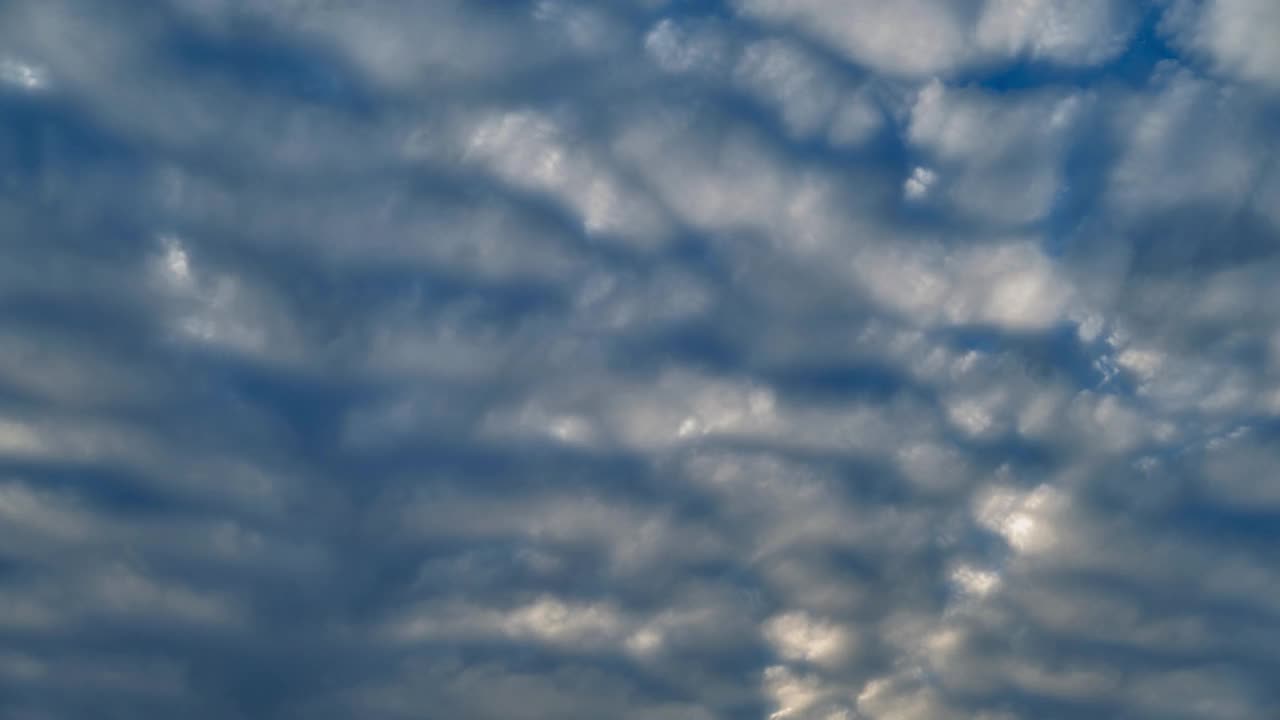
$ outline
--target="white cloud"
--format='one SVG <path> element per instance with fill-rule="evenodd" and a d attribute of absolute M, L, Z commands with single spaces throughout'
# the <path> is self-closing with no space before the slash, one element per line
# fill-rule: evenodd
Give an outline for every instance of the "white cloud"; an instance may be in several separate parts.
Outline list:
<path fill-rule="evenodd" d="M 689 73 L 713 75 L 723 70 L 729 61 L 731 43 L 712 25 L 700 25 L 688 26 L 668 18 L 660 21 L 644 36 L 644 49 L 663 71 L 671 73 Z"/>
<path fill-rule="evenodd" d="M 794 3 L 777 0 L 738 0 L 735 5 L 743 14 L 796 27 L 847 54 L 854 61 L 890 75 L 922 77 L 952 74 L 971 68 L 1028 56 L 1070 66 L 1101 65 L 1121 53 L 1136 26 L 1136 14 L 1127 4 L 1110 0 L 1088 0 L 1068 3 L 1061 0 L 968 0 L 961 2 L 941 2 L 937 0 L 913 0 L 888 5 L 867 0 L 802 0 Z"/>
<path fill-rule="evenodd" d="M 1274 89 L 1280 88 L 1280 53 L 1273 39 L 1280 30 L 1280 11 L 1275 4 L 1264 0 L 1170 0 L 1164 24 L 1165 29 L 1173 34 L 1175 40 L 1192 50 L 1208 57 L 1217 71 Z"/>
<path fill-rule="evenodd" d="M 632 622 L 607 604 L 567 603 L 555 597 L 545 596 L 526 604 L 507 609 L 487 609 L 463 607 L 427 607 L 412 611 L 406 617 L 395 619 L 388 628 L 389 637 L 397 641 L 410 643 L 443 639 L 491 636 L 506 638 L 516 642 L 530 641 L 579 650 L 601 650 L 622 643 Z"/>
<path fill-rule="evenodd" d="M 49 81 L 46 72 L 40 68 L 12 58 L 0 59 L 0 81 L 26 91 L 38 91 L 44 89 Z"/>
<path fill-rule="evenodd" d="M 867 252 L 854 263 L 854 274 L 876 300 L 924 324 L 964 324 L 987 323 L 1012 329 L 1044 328 L 1058 322 L 1069 307 L 1071 287 L 1057 275 L 1051 262 L 1030 243 L 1011 243 L 960 250 L 950 254 L 938 247 L 907 251 L 878 249 Z"/>
<path fill-rule="evenodd" d="M 1104 63 L 1123 52 L 1136 25 L 1137 14 L 1132 4 L 1112 0 L 987 0 L 976 28 L 978 45 L 987 50 L 1013 56 L 1024 55 L 1066 65 L 1092 66 Z"/>
<path fill-rule="evenodd" d="M 1108 197 L 1124 213 L 1138 213 L 1171 209 L 1179 203 L 1210 203 L 1220 211 L 1230 212 L 1250 197 L 1250 188 L 1260 178 L 1266 155 L 1260 155 L 1251 144 L 1260 131 L 1253 126 L 1257 119 L 1249 100 L 1193 75 L 1190 71 L 1169 66 L 1150 93 L 1136 96 L 1116 119 L 1124 134 L 1123 155 L 1111 173 Z"/>
<path fill-rule="evenodd" d="M 160 246 L 151 261 L 149 271 L 157 287 L 157 299 L 170 307 L 171 327 L 176 335 L 197 343 L 278 362 L 294 360 L 298 344 L 297 333 L 287 313 L 268 293 L 245 282 L 244 278 L 233 273 L 207 272 L 194 266 L 186 245 L 177 236 L 163 235 L 157 239 Z"/>
<path fill-rule="evenodd" d="M 940 167 L 950 170 L 947 185 L 948 200 L 958 211 L 996 221 L 1028 223 L 1042 219 L 1051 209 L 1061 184 L 1061 155 L 1088 100 L 1077 93 L 1053 93 L 1011 97 L 961 89 L 951 89 L 934 80 L 920 91 L 911 110 L 907 136 L 914 146 L 936 157 Z M 922 196 L 933 182 L 921 179 L 917 196 Z"/>
<path fill-rule="evenodd" d="M 1143 7 L 1109 0 L 798 0 L 476 3 L 169 0 L 143 16 L 92 11 L 63 0 L 0 2 L 0 90 L 13 120 L 0 130 L 0 610 L 0 676 L 35 717 L 80 717 L 105 707 L 124 715 L 416 718 L 425 706 L 448 718 L 686 720 L 749 716 L 814 720 L 1016 720 L 1045 716 L 1254 718 L 1276 702 L 1265 671 L 1279 662 L 1280 576 L 1270 555 L 1280 371 L 1278 172 L 1265 7 L 1237 0 L 1160 3 L 1174 58 L 1131 44 Z"/>
<path fill-rule="evenodd" d="M 783 2 L 779 0 L 739 0 L 736 5 L 740 12 L 768 21 L 793 25 L 820 38 L 859 62 L 878 70 L 894 74 L 925 76 L 948 71 L 969 61 L 971 50 L 966 40 L 965 16 L 973 2 L 953 3 L 918 0 L 887 4 L 864 0 L 841 2 L 834 0 L 801 0 L 797 2 Z"/>
<path fill-rule="evenodd" d="M 997 573 L 990 570 L 984 570 L 965 565 L 960 565 L 951 574 L 951 579 L 954 584 L 961 592 L 971 596 L 984 597 L 999 589 L 1001 579 Z"/>
<path fill-rule="evenodd" d="M 1018 553 L 1035 553 L 1051 549 L 1057 539 L 1053 524 L 1053 516 L 1056 510 L 1064 501 L 1051 486 L 1041 486 L 1028 493 L 1021 493 L 1015 490 L 999 488 L 988 491 L 978 502 L 975 514 L 980 524 L 998 534 Z"/>
<path fill-rule="evenodd" d="M 765 637 L 784 659 L 809 662 L 819 665 L 833 665 L 844 661 L 854 649 L 852 636 L 845 628 L 814 618 L 803 612 L 792 612 L 778 615 L 768 620 L 764 627 Z"/>
<path fill-rule="evenodd" d="M 925 167 L 916 167 L 904 184 L 904 193 L 909 200 L 921 200 L 927 196 L 932 186 L 937 180 L 937 173 Z"/>
<path fill-rule="evenodd" d="M 565 140 L 567 133 L 548 116 L 530 111 L 517 111 L 480 118 L 463 143 L 465 158 L 486 164 L 498 177 L 519 187 L 550 192 L 561 198 L 578 215 L 586 232 L 592 235 L 619 236 L 650 245 L 660 243 L 666 232 L 665 221 L 660 208 L 649 202 L 638 188 L 625 186 L 601 161 L 594 158 L 583 148 L 570 146 Z"/>
<path fill-rule="evenodd" d="M 896 678 L 879 678 L 867 683 L 857 696 L 857 706 L 860 712 L 874 720 L 922 720 L 947 719 L 960 716 L 953 712 L 949 712 L 934 692 L 913 682 L 900 680 Z"/>
<path fill-rule="evenodd" d="M 840 691 L 825 686 L 818 677 L 796 673 L 783 666 L 771 666 L 764 670 L 765 688 L 777 709 L 768 716 L 769 720 L 842 720 L 849 717 L 849 703 L 833 696 Z"/>
<path fill-rule="evenodd" d="M 735 80 L 752 94 L 775 107 L 788 131 L 796 137 L 812 136 L 833 122 L 847 91 L 833 71 L 799 49 L 775 40 L 752 43 L 745 48 L 734 71 Z M 870 125 L 874 120 L 850 115 L 844 120 L 848 126 L 845 134 L 854 137 L 869 131 L 857 124 Z M 845 112 L 858 113 L 856 106 Z"/>

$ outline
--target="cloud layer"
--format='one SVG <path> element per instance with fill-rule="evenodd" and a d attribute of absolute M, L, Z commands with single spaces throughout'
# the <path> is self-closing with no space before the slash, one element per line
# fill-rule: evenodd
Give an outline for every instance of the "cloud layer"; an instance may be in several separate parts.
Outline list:
<path fill-rule="evenodd" d="M 0 718 L 373 718 L 712 720 L 1258 719 L 1280 709 L 1280 566 L 1280 160 L 1280 16 L 1268 0 L 1046 0 L 481 2 L 170 0 L 152 3 L 22 0 L 0 4 L 0 666 Z"/>

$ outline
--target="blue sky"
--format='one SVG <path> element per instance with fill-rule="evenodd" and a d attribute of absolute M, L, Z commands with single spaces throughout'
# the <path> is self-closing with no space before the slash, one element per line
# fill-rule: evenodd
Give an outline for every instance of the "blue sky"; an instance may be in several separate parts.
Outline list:
<path fill-rule="evenodd" d="M 1280 6 L 1271 0 L 650 0 L 500 2 L 447 0 L 7 0 L 0 8 L 0 720 L 98 717 L 647 720 L 1259 720 L 1280 711 L 1280 169 Z"/>

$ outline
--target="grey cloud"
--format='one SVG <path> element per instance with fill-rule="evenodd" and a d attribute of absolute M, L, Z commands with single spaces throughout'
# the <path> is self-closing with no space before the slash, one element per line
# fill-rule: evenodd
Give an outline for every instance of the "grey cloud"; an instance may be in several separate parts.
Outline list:
<path fill-rule="evenodd" d="M 1123 3 L 1104 0 L 1068 3 L 1057 0 L 972 0 L 964 2 L 940 2 L 916 0 L 888 5 L 871 2 L 837 2 L 826 0 L 806 0 L 791 3 L 772 0 L 741 0 L 733 5 L 746 15 L 797 27 L 844 53 L 854 61 L 889 74 L 922 77 L 946 75 L 1015 58 L 1028 57 L 1068 65 L 1101 65 L 1122 52 L 1136 25 L 1135 11 Z"/>
<path fill-rule="evenodd" d="M 1280 410 L 1280 319 L 1274 309 L 1279 178 L 1264 6 L 1243 2 L 805 2 L 460 3 L 185 0 L 85 4 L 61 1 L 4 3 L 0 26 L 0 580 L 0 717 L 370 717 L 878 720 L 1267 717 L 1277 705 L 1276 420 Z"/>

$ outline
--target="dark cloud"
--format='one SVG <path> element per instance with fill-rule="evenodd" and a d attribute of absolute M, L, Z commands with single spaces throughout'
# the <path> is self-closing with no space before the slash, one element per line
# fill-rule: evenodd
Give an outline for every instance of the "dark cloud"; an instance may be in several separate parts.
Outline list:
<path fill-rule="evenodd" d="M 0 696 L 0 718 L 541 718 L 879 720 L 1270 717 L 1280 705 L 1280 573 L 1273 559 L 1280 521 L 1280 316 L 1274 285 L 1280 239 L 1277 79 L 1270 4 L 1245 0 L 900 2 L 322 2 L 20 0 L 0 5 Z"/>

